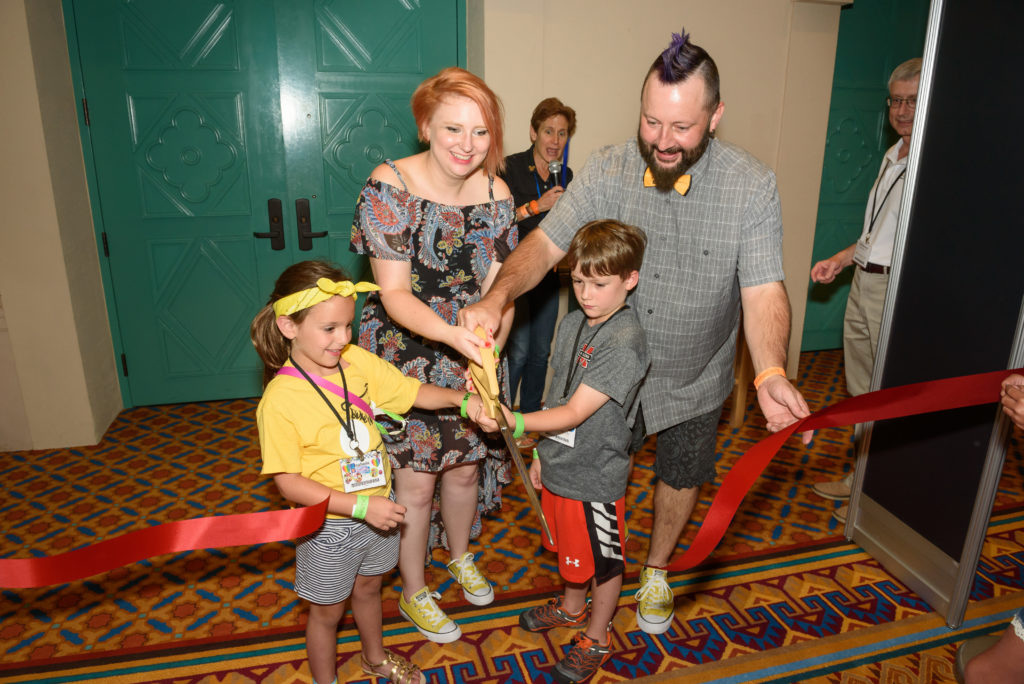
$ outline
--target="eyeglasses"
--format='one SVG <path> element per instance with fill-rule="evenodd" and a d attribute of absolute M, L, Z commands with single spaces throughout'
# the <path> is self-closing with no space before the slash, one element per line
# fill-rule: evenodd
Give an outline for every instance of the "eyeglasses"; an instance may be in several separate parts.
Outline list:
<path fill-rule="evenodd" d="M 909 109 L 914 110 L 916 107 L 917 97 L 915 96 L 904 98 L 887 98 L 886 103 L 890 108 L 897 109 L 905 104 Z"/>

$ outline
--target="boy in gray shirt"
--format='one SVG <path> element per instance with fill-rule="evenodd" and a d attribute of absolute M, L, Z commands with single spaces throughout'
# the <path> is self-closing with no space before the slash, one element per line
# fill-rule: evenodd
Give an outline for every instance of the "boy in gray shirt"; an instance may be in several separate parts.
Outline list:
<path fill-rule="evenodd" d="M 626 304 L 627 295 L 636 286 L 647 238 L 640 229 L 612 220 L 599 220 L 584 225 L 573 238 L 567 256 L 574 291 L 581 308 L 566 315 L 560 323 L 551 360 L 554 373 L 544 410 L 513 417 L 522 429 L 544 433 L 529 473 L 534 486 L 542 490 L 542 506 L 556 544 L 544 540 L 544 547 L 558 554 L 560 574 L 566 583 L 563 595 L 519 615 L 520 626 L 532 632 L 563 626 L 586 629 L 574 637 L 569 653 L 550 672 L 556 682 L 581 682 L 593 675 L 610 656 L 611 621 L 622 586 L 625 497 L 630 471 L 629 446 L 639 387 L 649 366 L 647 344 L 636 313 Z"/>

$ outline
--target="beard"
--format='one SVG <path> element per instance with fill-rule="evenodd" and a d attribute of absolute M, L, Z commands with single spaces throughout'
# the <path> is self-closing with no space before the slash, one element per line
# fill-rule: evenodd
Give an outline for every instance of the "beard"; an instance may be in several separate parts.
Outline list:
<path fill-rule="evenodd" d="M 667 153 L 681 153 L 680 160 L 670 167 L 661 166 L 655 156 L 655 148 L 642 139 L 638 125 L 637 141 L 641 156 L 647 164 L 657 189 L 664 192 L 674 189 L 675 181 L 683 175 L 702 157 L 708 146 L 712 137 L 709 124 L 696 148 L 689 149 L 682 147 L 675 147 L 659 151 Z"/>

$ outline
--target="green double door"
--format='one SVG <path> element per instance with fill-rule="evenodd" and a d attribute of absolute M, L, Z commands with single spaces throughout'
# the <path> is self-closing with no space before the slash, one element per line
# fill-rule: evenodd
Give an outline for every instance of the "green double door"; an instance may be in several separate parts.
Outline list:
<path fill-rule="evenodd" d="M 76 45 L 89 124 L 82 130 L 91 174 L 111 325 L 122 366 L 121 390 L 127 406 L 252 396 L 259 394 L 262 366 L 249 341 L 249 323 L 268 297 L 276 277 L 287 265 L 303 259 L 327 258 L 343 266 L 355 277 L 364 276 L 365 264 L 348 251 L 353 210 L 360 190 L 372 168 L 387 158 L 403 157 L 420 149 L 409 105 L 410 94 L 423 79 L 446 66 L 464 63 L 464 0 L 315 0 L 237 0 L 233 2 L 143 0 L 66 0 L 72 56 Z"/>

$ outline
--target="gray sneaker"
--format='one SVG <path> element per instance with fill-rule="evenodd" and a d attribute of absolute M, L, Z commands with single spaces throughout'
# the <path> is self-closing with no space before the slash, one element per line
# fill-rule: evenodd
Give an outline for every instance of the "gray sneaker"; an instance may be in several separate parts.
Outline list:
<path fill-rule="evenodd" d="M 552 680 L 560 684 L 575 684 L 585 681 L 594 675 L 610 657 L 612 652 L 610 646 L 610 632 L 605 647 L 581 632 L 575 635 L 571 642 L 570 648 L 565 657 L 554 666 L 551 671 Z"/>
<path fill-rule="evenodd" d="M 816 483 L 812 485 L 812 490 L 818 495 L 826 499 L 833 500 L 846 500 L 850 498 L 851 492 L 853 474 L 851 473 L 841 480 L 837 481 Z"/>
<path fill-rule="evenodd" d="M 519 624 L 521 628 L 533 632 L 539 632 L 558 627 L 567 627 L 575 629 L 583 629 L 589 621 L 591 600 L 588 598 L 584 607 L 578 614 L 570 614 L 562 608 L 563 596 L 558 596 L 547 603 L 521 612 L 519 616 Z"/>

